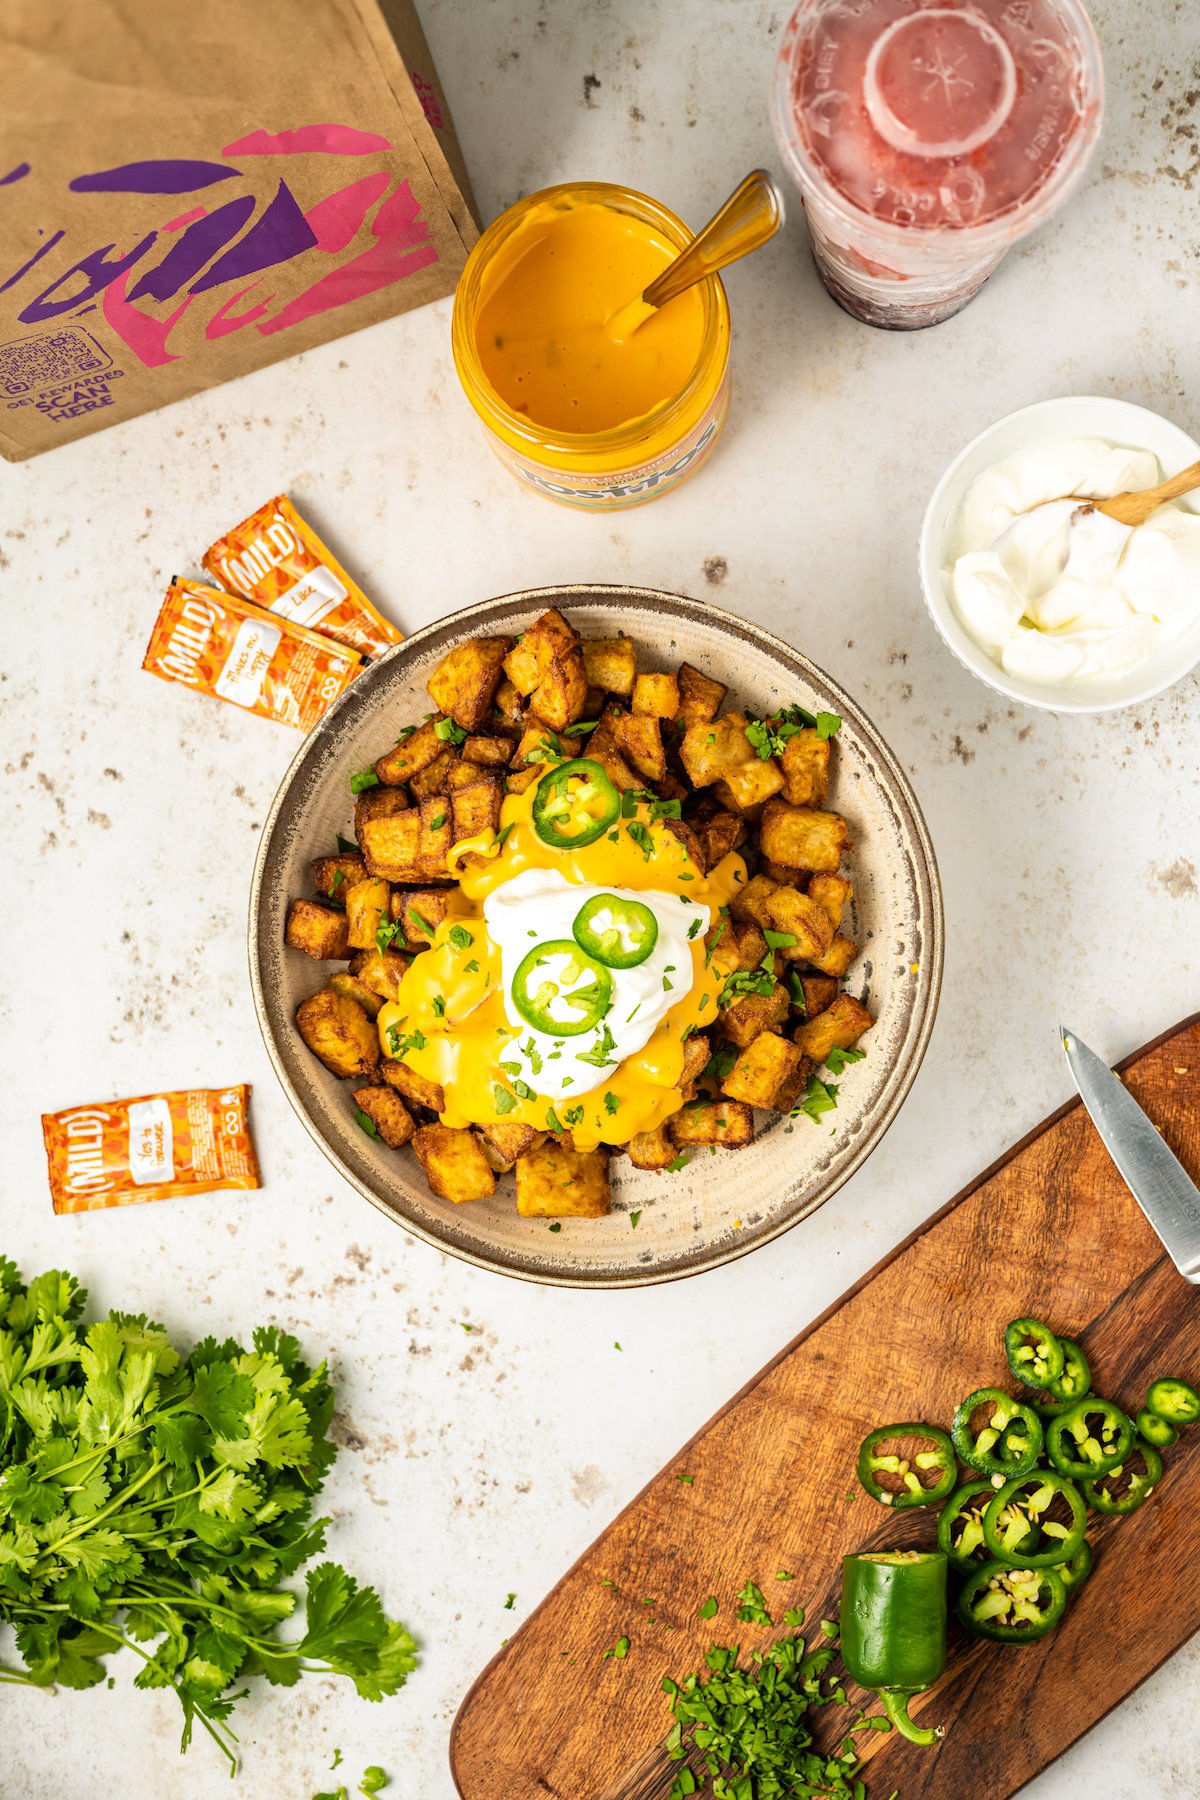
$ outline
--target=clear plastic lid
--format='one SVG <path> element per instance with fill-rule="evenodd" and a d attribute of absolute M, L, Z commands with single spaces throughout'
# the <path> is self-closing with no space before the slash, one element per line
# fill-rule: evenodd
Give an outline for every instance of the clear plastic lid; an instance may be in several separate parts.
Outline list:
<path fill-rule="evenodd" d="M 1055 205 L 1080 171 L 1098 132 L 1103 92 L 1102 64 L 1094 30 L 1079 0 L 964 0 L 959 4 L 937 4 L 932 0 L 803 0 L 785 33 L 775 93 L 776 132 L 796 180 L 825 199 L 905 231 L 983 228 Z"/>

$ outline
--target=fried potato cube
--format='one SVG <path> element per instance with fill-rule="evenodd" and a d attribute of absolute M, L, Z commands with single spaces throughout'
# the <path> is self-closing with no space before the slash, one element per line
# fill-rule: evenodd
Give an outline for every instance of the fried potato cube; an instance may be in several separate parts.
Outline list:
<path fill-rule="evenodd" d="M 436 1197 L 459 1204 L 491 1197 L 495 1189 L 494 1175 L 475 1136 L 470 1130 L 446 1127 L 440 1124 L 428 1124 L 417 1129 L 411 1141 L 415 1152 L 424 1170 L 430 1190 Z"/>
<path fill-rule="evenodd" d="M 800 980 L 804 995 L 804 1013 L 806 1018 L 813 1019 L 831 1005 L 838 992 L 838 982 L 834 977 L 822 975 L 803 975 Z"/>
<path fill-rule="evenodd" d="M 332 1073 L 342 1078 L 362 1077 L 373 1072 L 381 1057 L 375 1024 L 356 1000 L 327 987 L 301 1003 L 296 1014 L 296 1023 L 304 1042 Z"/>
<path fill-rule="evenodd" d="M 347 919 L 344 914 L 322 903 L 296 898 L 290 904 L 285 927 L 285 943 L 317 960 L 342 960 L 349 954 Z"/>
<path fill-rule="evenodd" d="M 677 678 L 680 702 L 677 718 L 687 730 L 699 723 L 708 723 L 715 719 L 728 691 L 727 686 L 706 676 L 685 661 L 680 666 Z"/>
<path fill-rule="evenodd" d="M 706 867 L 710 871 L 745 839 L 746 827 L 742 819 L 734 813 L 721 809 L 704 819 L 692 821 L 701 843 Z"/>
<path fill-rule="evenodd" d="M 345 904 L 349 946 L 355 949 L 372 949 L 375 945 L 378 928 L 381 922 L 390 916 L 390 888 L 387 881 L 376 876 L 366 876 L 347 888 L 345 894 Z"/>
<path fill-rule="evenodd" d="M 730 910 L 734 920 L 751 921 L 764 930 L 770 925 L 770 917 L 766 907 L 769 897 L 780 884 L 772 878 L 759 873 L 736 890 L 730 902 Z"/>
<path fill-rule="evenodd" d="M 656 716 L 636 715 L 623 715 L 616 726 L 617 749 L 645 779 L 656 783 L 662 781 L 666 774 L 666 756 L 662 740 L 660 719 Z"/>
<path fill-rule="evenodd" d="M 373 949 L 362 957 L 352 972 L 361 985 L 383 1000 L 394 1001 L 399 997 L 400 984 L 410 964 L 411 959 L 390 948 L 385 950 Z"/>
<path fill-rule="evenodd" d="M 344 902 L 347 885 L 363 878 L 366 873 L 365 864 L 360 854 L 349 852 L 314 859 L 311 864 L 314 886 L 321 895 Z"/>
<path fill-rule="evenodd" d="M 557 609 L 550 609 L 529 626 L 513 645 L 504 659 L 504 672 L 521 695 L 529 697 L 544 679 L 552 664 L 565 658 L 580 642 L 579 635 Z"/>
<path fill-rule="evenodd" d="M 360 838 L 366 865 L 371 874 L 389 882 L 414 884 L 422 879 L 420 866 L 421 812 L 416 808 L 408 808 L 393 815 L 367 818 L 361 823 Z M 444 801 L 422 803 L 446 805 Z"/>
<path fill-rule="evenodd" d="M 500 681 L 493 703 L 492 714 L 494 728 L 507 730 L 510 735 L 518 732 L 522 729 L 524 714 L 524 698 L 512 682 L 506 677 Z"/>
<path fill-rule="evenodd" d="M 630 1160 L 636 1169 L 663 1171 L 675 1160 L 678 1153 L 675 1146 L 667 1135 L 666 1130 L 660 1129 L 635 1134 L 630 1140 L 627 1147 Z"/>
<path fill-rule="evenodd" d="M 792 869 L 816 873 L 836 873 L 844 850 L 850 845 L 846 821 L 837 813 L 793 806 L 778 795 L 767 802 L 760 824 L 760 844 L 763 855 L 771 861 Z"/>
<path fill-rule="evenodd" d="M 378 1137 L 391 1148 L 399 1148 L 411 1140 L 416 1129 L 415 1122 L 398 1093 L 386 1086 L 370 1086 L 354 1090 L 353 1097 L 358 1109 L 374 1124 Z"/>
<path fill-rule="evenodd" d="M 593 760 L 599 763 L 615 787 L 621 792 L 634 788 L 640 789 L 643 785 L 643 778 L 638 775 L 618 751 L 604 748 L 593 750 L 589 748 L 586 754 Z"/>
<path fill-rule="evenodd" d="M 666 833 L 679 841 L 683 848 L 686 860 L 697 873 L 704 874 L 707 868 L 702 843 L 695 831 L 686 821 L 674 819 L 664 819 L 663 823 Z"/>
<path fill-rule="evenodd" d="M 545 1142 L 520 1155 L 515 1162 L 517 1210 L 522 1217 L 600 1217 L 610 1212 L 610 1186 L 608 1172 L 608 1151 L 603 1148 L 585 1152 L 576 1151 L 571 1145 L 549 1137 Z"/>
<path fill-rule="evenodd" d="M 743 813 L 753 813 L 783 787 L 783 776 L 778 764 L 773 758 L 764 760 L 757 759 L 727 770 L 723 778 L 717 783 L 715 791 L 722 803 Z"/>
<path fill-rule="evenodd" d="M 637 655 L 633 640 L 625 635 L 611 638 L 582 640 L 581 648 L 589 685 L 609 693 L 628 697 L 633 690 L 637 671 Z"/>
<path fill-rule="evenodd" d="M 815 729 L 804 729 L 788 739 L 782 757 L 783 789 L 784 798 L 793 806 L 822 806 L 827 796 L 831 745 L 829 740 L 820 738 Z"/>
<path fill-rule="evenodd" d="M 547 1133 L 528 1125 L 503 1120 L 477 1128 L 477 1135 L 484 1155 L 495 1173 L 508 1173 L 518 1158 L 545 1140 Z"/>
<path fill-rule="evenodd" d="M 503 791 L 500 779 L 488 773 L 469 784 L 458 789 L 451 795 L 452 839 L 456 844 L 486 831 L 496 832 L 499 827 Z"/>
<path fill-rule="evenodd" d="M 808 883 L 808 895 L 826 912 L 835 932 L 839 929 L 845 905 L 849 903 L 853 893 L 852 882 L 839 875 L 813 875 Z"/>
<path fill-rule="evenodd" d="M 401 1094 L 410 1105 L 417 1105 L 439 1114 L 445 1109 L 445 1095 L 441 1085 L 411 1069 L 404 1063 L 385 1055 L 380 1058 L 378 1074 L 385 1083 Z"/>
<path fill-rule="evenodd" d="M 822 957 L 810 959 L 814 966 L 826 974 L 840 979 L 845 976 L 858 953 L 858 947 L 853 941 L 840 934 L 834 937 L 828 949 Z"/>
<path fill-rule="evenodd" d="M 454 752 L 445 748 L 440 756 L 411 778 L 408 785 L 413 798 L 419 805 L 421 801 L 448 793 L 452 775 L 459 764 Z"/>
<path fill-rule="evenodd" d="M 709 1060 L 711 1052 L 710 1041 L 707 1035 L 699 1034 L 688 1038 L 684 1046 L 684 1063 L 679 1079 L 679 1085 L 682 1090 L 698 1080 Z"/>
<path fill-rule="evenodd" d="M 722 1014 L 723 1029 L 727 1038 L 742 1049 L 762 1032 L 777 1030 L 787 1015 L 789 1008 L 787 990 L 780 984 L 776 983 L 770 994 L 749 993 L 734 1001 Z"/>
<path fill-rule="evenodd" d="M 678 799 L 681 803 L 690 798 L 692 790 L 668 769 L 667 773 L 655 784 L 659 798 L 666 800 Z M 674 729 L 668 721 L 666 729 Z"/>
<path fill-rule="evenodd" d="M 400 786 L 424 769 L 444 752 L 445 744 L 435 731 L 436 719 L 427 721 L 414 730 L 409 730 L 393 748 L 377 759 L 374 765 L 375 772 L 382 784 L 389 786 Z"/>
<path fill-rule="evenodd" d="M 737 967 L 749 971 L 760 966 L 767 954 L 767 946 L 763 931 L 756 922 L 734 920 L 732 927 L 732 933 L 738 952 Z"/>
<path fill-rule="evenodd" d="M 393 892 L 391 899 L 391 918 L 401 923 L 403 937 L 412 948 L 419 950 L 432 942 L 438 926 L 448 915 L 450 893 L 447 889 L 425 888 Z"/>
<path fill-rule="evenodd" d="M 704 787 L 728 776 L 731 770 L 758 759 L 745 734 L 745 718 L 739 713 L 731 711 L 720 718 L 690 724 L 679 747 L 679 754 L 689 779 L 694 787 Z"/>
<path fill-rule="evenodd" d="M 632 696 L 632 710 L 634 714 L 673 720 L 679 715 L 681 700 L 678 678 L 672 673 L 638 673 L 633 685 Z"/>
<path fill-rule="evenodd" d="M 343 971 L 332 976 L 328 984 L 332 990 L 353 1000 L 363 1008 L 369 1018 L 375 1019 L 382 1006 L 383 1001 L 379 994 L 364 985 L 355 972 Z"/>
<path fill-rule="evenodd" d="M 761 1108 L 787 1113 L 796 1104 L 812 1066 L 811 1062 L 796 1044 L 771 1032 L 763 1032 L 741 1050 L 733 1067 L 721 1084 L 722 1092 L 731 1099 Z"/>
<path fill-rule="evenodd" d="M 517 773 L 531 769 L 535 770 L 539 775 L 544 772 L 544 765 L 550 762 L 556 754 L 551 738 L 551 728 L 538 716 L 530 713 L 526 715 L 523 733 L 511 755 L 510 768 Z"/>
<path fill-rule="evenodd" d="M 827 913 L 815 899 L 793 887 L 779 886 L 766 900 L 766 909 L 772 926 L 777 932 L 794 937 L 795 943 L 789 946 L 778 946 L 785 960 L 809 962 L 827 951 L 833 938 L 834 930 Z"/>
<path fill-rule="evenodd" d="M 418 862 L 419 878 L 423 881 L 450 879 L 447 867 L 447 858 L 454 841 L 451 816 L 451 801 L 442 795 L 421 803 L 418 845 Z"/>
<path fill-rule="evenodd" d="M 376 786 L 364 791 L 356 800 L 354 815 L 354 835 L 361 849 L 363 845 L 363 828 L 367 821 L 401 814 L 409 808 L 410 802 L 405 789 L 400 787 Z"/>
<path fill-rule="evenodd" d="M 503 673 L 503 664 L 513 642 L 510 636 L 472 638 L 450 650 L 426 684 L 435 705 L 465 731 L 475 732 L 488 716 Z"/>
<path fill-rule="evenodd" d="M 583 658 L 579 650 L 575 650 L 550 665 L 531 697 L 531 705 L 552 730 L 560 732 L 583 718 L 588 686 L 588 681 Z"/>
<path fill-rule="evenodd" d="M 599 714 L 597 723 L 587 740 L 587 754 L 596 758 L 604 751 L 617 752 L 619 747 L 618 728 L 620 722 L 626 715 L 624 709 L 614 701 L 609 701 Z"/>
<path fill-rule="evenodd" d="M 820 1015 L 797 1028 L 793 1033 L 793 1042 L 816 1064 L 823 1064 L 834 1047 L 846 1050 L 854 1047 L 860 1038 L 874 1023 L 872 1016 L 860 1002 L 847 994 L 840 994 Z"/>
<path fill-rule="evenodd" d="M 717 976 L 726 977 L 740 967 L 740 953 L 736 936 L 732 930 L 729 919 L 718 918 L 705 935 L 706 963 Z"/>
<path fill-rule="evenodd" d="M 677 1150 L 698 1144 L 739 1148 L 744 1147 L 753 1141 L 753 1118 L 750 1106 L 742 1102 L 727 1100 L 691 1102 L 667 1121 L 667 1131 Z"/>
<path fill-rule="evenodd" d="M 496 770 L 505 768 L 508 764 L 512 753 L 511 741 L 506 738 L 476 735 L 467 737 L 462 746 L 461 755 L 463 763 Z"/>

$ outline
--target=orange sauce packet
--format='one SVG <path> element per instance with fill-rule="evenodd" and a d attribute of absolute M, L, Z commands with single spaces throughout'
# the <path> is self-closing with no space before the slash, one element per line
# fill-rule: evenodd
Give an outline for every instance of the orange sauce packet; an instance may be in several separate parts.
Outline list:
<path fill-rule="evenodd" d="M 293 623 L 313 629 L 368 657 L 378 657 L 402 639 L 399 631 L 378 612 L 286 496 L 276 496 L 211 546 L 203 557 L 203 566 L 223 585 Z"/>
<path fill-rule="evenodd" d="M 169 587 L 144 657 L 143 668 L 164 680 L 179 682 L 263 716 L 308 731 L 365 666 L 363 658 L 244 599 L 189 580 L 176 578 Z"/>
<path fill-rule="evenodd" d="M 54 1212 L 65 1214 L 226 1189 L 257 1189 L 261 1182 L 248 1122 L 249 1085 L 241 1085 L 222 1090 L 198 1089 L 149 1095 L 134 1099 L 83 1105 L 41 1116 Z"/>

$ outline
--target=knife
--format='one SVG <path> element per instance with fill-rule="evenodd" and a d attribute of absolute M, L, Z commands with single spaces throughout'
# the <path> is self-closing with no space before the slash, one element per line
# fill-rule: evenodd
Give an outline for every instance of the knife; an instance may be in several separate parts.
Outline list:
<path fill-rule="evenodd" d="M 1200 1285 L 1200 1191 L 1169 1148 L 1158 1130 L 1107 1064 L 1070 1031 L 1060 1026 L 1059 1034 L 1073 1076 L 1085 1108 L 1125 1182 L 1184 1279 Z"/>

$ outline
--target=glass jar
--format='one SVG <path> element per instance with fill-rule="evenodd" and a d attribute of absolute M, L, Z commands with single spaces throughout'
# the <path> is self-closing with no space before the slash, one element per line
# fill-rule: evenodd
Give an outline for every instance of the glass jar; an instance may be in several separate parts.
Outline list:
<path fill-rule="evenodd" d="M 501 271 L 512 268 L 521 235 L 543 225 L 555 212 L 596 205 L 643 223 L 669 245 L 682 251 L 694 236 L 675 214 L 645 195 L 608 183 L 569 183 L 543 190 L 518 202 L 491 225 L 470 253 L 455 295 L 452 328 L 453 351 L 459 378 L 495 453 L 516 478 L 535 491 L 565 504 L 591 510 L 625 508 L 665 495 L 698 469 L 716 447 L 729 407 L 730 324 L 727 300 L 720 278 L 711 276 L 692 290 L 702 308 L 698 355 L 679 387 L 645 410 L 603 430 L 576 432 L 543 425 L 508 403 L 488 378 L 476 335 L 480 313 L 495 290 Z M 614 309 L 633 296 L 622 293 L 614 296 Z"/>

